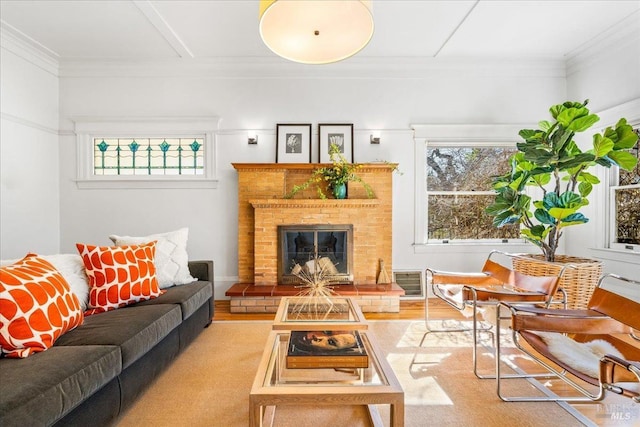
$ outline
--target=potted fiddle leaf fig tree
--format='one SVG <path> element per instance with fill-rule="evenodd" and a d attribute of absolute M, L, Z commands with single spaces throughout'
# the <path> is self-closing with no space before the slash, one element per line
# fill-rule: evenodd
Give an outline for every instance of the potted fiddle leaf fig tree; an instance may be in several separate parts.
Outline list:
<path fill-rule="evenodd" d="M 588 196 L 600 180 L 588 171 L 599 165 L 608 168 L 614 165 L 626 170 L 633 170 L 639 160 L 628 151 L 636 145 L 638 137 L 623 117 L 613 126 L 593 135 L 591 149 L 582 151 L 573 139 L 575 134 L 589 130 L 600 118 L 588 110 L 586 102 L 568 102 L 552 106 L 549 111 L 553 120 L 544 120 L 538 123 L 539 129 L 524 129 L 519 132 L 524 141 L 517 144 L 518 151 L 510 158 L 511 170 L 507 174 L 494 178 L 493 187 L 496 194 L 494 202 L 485 211 L 492 217 L 494 226 L 501 227 L 508 224 L 521 224 L 522 237 L 540 248 L 547 262 L 556 262 L 556 251 L 565 227 L 583 224 L 589 221 L 579 210 L 589 204 Z M 538 200 L 532 200 L 525 190 L 531 186 L 539 188 L 543 196 Z"/>

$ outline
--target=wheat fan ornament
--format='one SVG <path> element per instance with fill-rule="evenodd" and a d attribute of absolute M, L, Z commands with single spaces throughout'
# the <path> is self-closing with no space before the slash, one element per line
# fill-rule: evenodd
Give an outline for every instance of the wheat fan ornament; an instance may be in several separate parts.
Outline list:
<path fill-rule="evenodd" d="M 392 282 L 391 281 L 387 273 L 384 265 L 384 261 L 381 259 L 379 259 L 379 265 L 380 271 L 377 280 L 377 284 L 389 284 Z"/>

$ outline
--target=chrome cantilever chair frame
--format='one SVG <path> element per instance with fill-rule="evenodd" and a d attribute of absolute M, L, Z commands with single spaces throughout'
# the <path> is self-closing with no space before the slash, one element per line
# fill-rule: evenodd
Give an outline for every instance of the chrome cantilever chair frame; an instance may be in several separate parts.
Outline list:
<path fill-rule="evenodd" d="M 477 331 L 482 331 L 482 329 L 477 329 L 477 306 L 492 306 L 496 307 L 495 325 L 499 325 L 501 321 L 508 320 L 510 316 L 501 316 L 499 309 L 500 301 L 488 303 L 479 303 L 477 299 L 477 292 L 472 287 L 470 290 L 473 295 L 472 303 L 473 307 L 473 329 L 473 350 L 472 354 L 473 366 L 473 371 L 476 377 L 480 379 L 494 379 L 498 378 L 498 373 L 492 374 L 480 374 L 478 367 L 478 361 L 477 352 L 478 340 Z M 562 304 L 565 309 L 567 305 L 567 295 L 565 289 L 559 289 L 555 292 L 562 294 L 561 300 L 557 301 L 549 300 L 543 304 L 545 308 L 549 308 L 551 304 Z M 516 378 L 523 378 L 523 376 L 538 378 L 549 378 L 550 374 L 511 374 L 502 376 L 503 379 Z M 497 349 L 498 345 L 499 335 L 494 333 L 490 330 L 485 330 L 490 334 L 494 344 L 494 349 Z M 534 305 L 541 303 L 523 301 L 519 302 L 515 301 L 514 303 Z M 558 277 L 561 277 L 563 270 Z M 496 358 L 498 357 L 496 353 Z"/>
<path fill-rule="evenodd" d="M 500 301 L 506 299 L 512 302 L 518 302 L 528 304 L 541 304 L 547 307 L 557 303 L 562 304 L 566 309 L 567 297 L 565 291 L 557 287 L 561 277 L 567 267 L 563 268 L 557 276 L 551 277 L 535 277 L 522 275 L 492 259 L 495 255 L 512 259 L 522 255 L 493 250 L 489 254 L 485 262 L 482 272 L 468 273 L 441 271 L 428 268 L 426 272 L 427 283 L 431 283 L 432 294 L 462 313 L 469 306 L 472 310 L 471 320 L 472 327 L 444 328 L 435 329 L 431 327 L 429 315 L 429 295 L 426 296 L 425 307 L 425 324 L 427 331 L 423 336 L 418 347 L 422 347 L 429 333 L 471 332 L 473 341 L 473 372 L 479 379 L 496 379 L 496 374 L 479 374 L 477 351 L 479 333 L 486 332 L 495 341 L 492 323 L 478 321 L 478 307 L 491 306 L 496 307 Z M 454 301 L 446 296 L 438 285 L 442 285 L 441 280 L 448 284 L 460 286 L 461 301 Z M 535 286 L 540 286 L 544 282 L 549 288 L 549 292 L 532 291 L 518 286 L 518 280 L 535 282 Z M 559 292 L 562 298 L 558 301 L 553 300 L 554 295 Z M 419 364 L 414 357 L 412 364 Z M 513 377 L 521 377 L 520 374 Z"/>
<path fill-rule="evenodd" d="M 606 391 L 624 394 L 638 402 L 638 395 L 628 392 L 613 381 L 604 381 L 607 364 L 614 363 L 621 365 L 640 380 L 640 367 L 637 363 L 631 363 L 606 354 L 600 361 L 600 371 L 599 378 L 593 378 L 583 373 L 578 372 L 556 359 L 550 358 L 549 354 L 543 355 L 530 343 L 531 350 L 521 342 L 521 331 L 528 331 L 520 325 L 530 324 L 532 333 L 545 331 L 569 334 L 596 335 L 602 337 L 611 334 L 627 334 L 639 344 L 633 347 L 640 354 L 640 339 L 633 330 L 640 327 L 640 303 L 603 289 L 604 281 L 610 278 L 635 285 L 640 285 L 639 281 L 612 274 L 605 274 L 599 280 L 586 310 L 562 310 L 540 309 L 508 303 L 500 303 L 496 314 L 499 318 L 501 307 L 510 310 L 512 321 L 511 330 L 513 341 L 518 349 L 547 370 L 553 377 L 561 380 L 583 395 L 581 396 L 557 396 L 542 385 L 536 388 L 543 392 L 545 396 L 505 396 L 501 387 L 501 380 L 506 378 L 501 372 L 502 358 L 500 344 L 501 329 L 499 325 L 496 332 L 496 371 L 497 375 L 496 388 L 498 397 L 505 402 L 539 402 L 548 401 L 581 402 L 599 401 L 603 399 Z M 585 321 L 591 325 L 589 331 L 585 332 L 579 325 Z M 534 378 L 532 374 L 524 374 L 520 378 Z M 631 320 L 627 321 L 620 313 L 626 313 Z M 608 311 L 616 312 L 615 317 L 609 316 Z M 534 317 L 545 317 L 538 322 Z"/>

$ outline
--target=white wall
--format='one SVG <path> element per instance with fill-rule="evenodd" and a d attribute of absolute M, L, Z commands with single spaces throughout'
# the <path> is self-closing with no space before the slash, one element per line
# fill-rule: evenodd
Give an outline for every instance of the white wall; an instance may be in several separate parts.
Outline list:
<path fill-rule="evenodd" d="M 616 35 L 595 41 L 569 61 L 567 80 L 567 98 L 578 102 L 590 98 L 589 108 L 600 115 L 601 121 L 581 137 L 581 144 L 591 146 L 591 136 L 605 126 L 614 125 L 619 118 L 624 117 L 632 123 L 640 123 L 640 16 L 636 14 L 620 24 L 625 30 Z M 584 209 L 584 213 L 590 220 L 588 224 L 568 228 L 565 232 L 566 252 L 573 255 L 599 259 L 603 261 L 605 272 L 613 272 L 624 276 L 638 278 L 640 273 L 640 254 L 614 250 L 602 249 L 608 242 L 605 236 L 607 211 L 606 205 L 608 194 L 606 190 L 607 177 L 609 172 L 606 168 L 599 167 L 592 170 L 601 180 L 603 184 L 595 188 L 591 200 L 591 204 Z M 635 290 L 635 298 L 640 298 L 640 291 Z M 627 294 L 632 291 L 620 291 Z"/>
<path fill-rule="evenodd" d="M 443 63 L 404 67 L 397 64 L 388 70 L 363 66 L 335 66 L 324 76 L 321 68 L 279 65 L 263 73 L 262 67 L 233 70 L 203 67 L 168 70 L 162 64 L 122 66 L 96 64 L 82 67 L 62 66 L 58 80 L 55 67 L 36 59 L 27 51 L 17 55 L 3 37 L 2 66 L 2 123 L 1 216 L 2 258 L 20 257 L 28 250 L 44 253 L 75 252 L 75 242 L 109 244 L 108 234 L 144 235 L 188 226 L 191 230 L 188 250 L 192 259 L 213 259 L 216 264 L 216 294 L 219 299 L 237 276 L 237 177 L 231 162 L 274 162 L 276 123 L 312 122 L 315 156 L 318 123 L 339 122 L 355 124 L 355 158 L 360 162 L 382 159 L 399 163 L 402 175 L 394 175 L 393 269 L 423 269 L 428 266 L 441 269 L 476 270 L 491 247 L 431 247 L 418 254 L 414 248 L 414 142 L 409 124 L 512 124 L 533 125 L 544 116 L 549 106 L 567 99 L 591 97 L 593 107 L 616 105 L 638 95 L 638 64 L 632 59 L 617 71 L 606 74 L 606 67 L 592 73 L 589 67 L 612 62 L 605 50 L 595 52 L 601 59 L 585 53 L 586 61 L 571 63 L 569 78 L 556 63 L 521 64 L 497 63 Z M 221 122 L 216 136 L 218 188 L 214 189 L 162 190 L 116 190 L 78 189 L 76 185 L 76 142 L 71 118 L 88 117 L 220 116 Z M 600 233 L 594 221 L 576 234 L 567 233 L 566 253 L 581 254 L 594 245 L 588 236 Z M 256 130 L 260 139 L 257 146 L 246 145 L 247 130 Z M 613 266 L 620 273 L 633 271 L 638 265 L 624 261 Z M 371 130 L 381 131 L 382 142 L 379 146 L 368 143 Z M 56 132 L 59 126 L 59 148 Z M 632 91 L 619 90 L 619 85 Z"/>
<path fill-rule="evenodd" d="M 216 294 L 219 299 L 237 276 L 237 176 L 231 162 L 273 162 L 275 154 L 275 127 L 277 123 L 312 122 L 315 142 L 318 122 L 355 123 L 355 161 L 386 160 L 399 163 L 403 175 L 394 176 L 394 227 L 393 268 L 398 269 L 423 269 L 428 265 L 439 268 L 476 269 L 491 248 L 481 248 L 480 254 L 471 247 L 448 254 L 439 249 L 427 254 L 414 254 L 414 144 L 410 123 L 535 123 L 550 104 L 562 101 L 565 95 L 565 78 L 555 67 L 535 72 L 517 67 L 497 67 L 473 71 L 466 67 L 454 67 L 449 70 L 428 70 L 412 78 L 378 77 L 361 77 L 304 78 L 218 77 L 201 73 L 196 76 L 178 77 L 133 77 L 128 76 L 62 77 L 60 82 L 61 110 L 61 251 L 73 251 L 76 241 L 107 244 L 110 233 L 138 235 L 166 231 L 185 226 L 190 227 L 189 252 L 191 258 L 213 259 L 216 264 Z M 221 120 L 217 140 L 218 188 L 213 190 L 79 190 L 74 182 L 76 168 L 75 143 L 70 118 L 81 116 L 218 116 Z M 382 142 L 379 146 L 369 144 L 369 135 L 373 129 L 381 130 Z M 256 147 L 247 145 L 248 129 L 258 130 L 259 143 Z"/>
<path fill-rule="evenodd" d="M 618 26 L 619 31 L 614 34 L 607 34 L 594 40 L 578 52 L 568 61 L 567 82 L 567 96 L 573 100 L 578 101 L 590 99 L 589 107 L 596 112 L 610 109 L 630 101 L 640 98 L 640 14 L 636 13 L 621 22 Z"/>
<path fill-rule="evenodd" d="M 0 259 L 12 259 L 21 257 L 30 251 L 45 254 L 57 253 L 59 249 L 60 228 L 59 213 L 58 123 L 58 81 L 55 62 L 35 56 L 28 46 L 20 46 L 18 41 L 3 31 L 0 67 L 0 109 L 1 113 L 0 132 Z"/>

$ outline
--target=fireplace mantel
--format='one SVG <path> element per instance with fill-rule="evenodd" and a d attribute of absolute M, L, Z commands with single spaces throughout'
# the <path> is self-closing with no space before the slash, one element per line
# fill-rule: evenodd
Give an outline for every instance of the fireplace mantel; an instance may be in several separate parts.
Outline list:
<path fill-rule="evenodd" d="M 281 209 L 290 209 L 305 208 L 312 209 L 335 208 L 377 208 L 381 202 L 377 199 L 345 199 L 341 200 L 333 199 L 255 199 L 248 202 L 256 209 L 274 208 Z"/>

